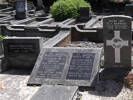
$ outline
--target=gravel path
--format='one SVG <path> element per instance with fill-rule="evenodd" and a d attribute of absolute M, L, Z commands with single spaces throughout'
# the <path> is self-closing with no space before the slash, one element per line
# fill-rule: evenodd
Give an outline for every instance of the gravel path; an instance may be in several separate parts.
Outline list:
<path fill-rule="evenodd" d="M 73 42 L 66 47 L 77 47 L 90 48 L 102 48 L 104 44 L 102 43 L 98 43 L 86 41 L 87 42 L 83 41 L 75 41 L 77 42 Z"/>

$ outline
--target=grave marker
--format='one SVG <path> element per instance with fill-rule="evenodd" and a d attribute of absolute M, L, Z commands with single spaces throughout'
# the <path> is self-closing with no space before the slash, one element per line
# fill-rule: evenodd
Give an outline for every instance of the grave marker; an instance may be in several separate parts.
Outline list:
<path fill-rule="evenodd" d="M 99 69 L 99 64 L 101 52 L 101 49 L 97 49 L 73 48 L 66 48 L 60 47 L 62 48 L 56 47 L 52 47 L 54 48 L 43 48 L 41 52 L 33 70 L 30 78 L 28 82 L 28 85 L 34 85 L 49 84 L 47 85 L 55 84 L 59 84 L 73 86 L 73 85 L 78 86 L 91 86 L 94 81 L 95 78 L 97 78 L 97 76 Z"/>
<path fill-rule="evenodd" d="M 131 31 L 131 18 L 126 16 L 118 15 L 111 15 L 113 16 L 105 17 L 103 20 L 103 24 L 104 40 L 104 50 L 105 64 L 104 66 L 108 68 L 112 67 L 116 67 L 117 69 L 117 67 L 130 69 L 131 67 L 131 40 L 132 36 Z"/>
<path fill-rule="evenodd" d="M 16 5 L 16 17 L 15 15 L 16 19 L 20 20 L 21 19 L 25 19 L 27 16 L 27 0 L 17 0 Z"/>
<path fill-rule="evenodd" d="M 41 47 L 42 44 L 43 46 L 42 38 L 38 37 L 8 37 L 3 40 L 4 46 L 4 54 L 9 67 L 18 68 L 22 68 L 22 69 L 26 68 L 26 69 L 30 68 L 34 68 L 33 67 L 35 63 L 39 53 L 40 53 Z"/>
<path fill-rule="evenodd" d="M 89 20 L 91 17 L 90 8 L 88 7 L 80 7 L 80 9 L 79 14 L 80 14 L 78 18 L 77 19 L 78 22 L 85 22 L 89 21 Z"/>

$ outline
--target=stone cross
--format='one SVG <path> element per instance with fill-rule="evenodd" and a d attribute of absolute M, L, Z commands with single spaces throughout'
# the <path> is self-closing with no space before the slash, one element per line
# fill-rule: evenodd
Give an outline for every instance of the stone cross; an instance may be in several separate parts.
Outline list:
<path fill-rule="evenodd" d="M 114 48 L 115 52 L 115 63 L 120 63 L 120 49 L 125 46 L 128 46 L 128 41 L 124 41 L 120 36 L 120 31 L 114 31 L 114 38 L 113 36 L 112 40 L 106 40 L 106 45 L 108 46 L 112 46 Z"/>

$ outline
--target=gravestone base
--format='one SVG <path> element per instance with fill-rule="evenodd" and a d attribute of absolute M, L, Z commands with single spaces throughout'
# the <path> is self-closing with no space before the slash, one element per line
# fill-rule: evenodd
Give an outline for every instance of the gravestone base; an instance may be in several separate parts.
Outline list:
<path fill-rule="evenodd" d="M 50 86 L 46 85 L 42 85 L 40 89 L 39 88 L 39 92 L 38 90 L 37 93 L 30 99 L 33 100 L 72 100 L 74 96 L 75 93 L 77 92 L 78 88 L 77 86 L 63 86 L 55 85 L 57 86 L 48 85 Z"/>

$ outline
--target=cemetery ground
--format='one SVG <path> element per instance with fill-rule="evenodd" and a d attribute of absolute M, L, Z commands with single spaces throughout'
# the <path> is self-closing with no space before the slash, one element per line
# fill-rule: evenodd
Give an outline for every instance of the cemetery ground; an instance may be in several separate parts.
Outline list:
<path fill-rule="evenodd" d="M 62 21 L 57 21 L 50 15 L 41 10 L 35 11 L 35 9 L 30 10 L 26 11 L 25 5 L 27 4 L 25 0 L 18 0 L 16 4 L 16 9 L 10 7 L 4 8 L 0 8 L 0 51 L 0 100 L 133 100 L 133 56 L 133 48 L 132 35 L 133 29 L 131 12 L 127 5 L 127 12 L 120 15 L 112 15 L 104 16 L 108 13 L 101 15 L 91 15 L 89 7 L 81 7 L 79 12 L 80 12 L 78 17 L 74 19 L 69 18 Z M 129 4 L 129 8 L 132 6 Z"/>
<path fill-rule="evenodd" d="M 40 86 L 27 86 L 27 82 L 30 76 L 31 71 L 19 70 L 14 70 L 14 69 L 5 72 L 1 74 L 0 75 L 0 100 L 30 100 L 35 93 L 39 90 Z M 82 90 L 78 91 L 76 95 L 75 95 L 73 100 L 80 100 L 75 98 L 81 98 L 81 100 L 128 100 L 132 100 L 133 96 L 133 91 L 129 88 L 127 88 L 124 84 L 123 86 L 123 82 L 114 81 L 110 80 L 106 80 L 108 81 L 99 81 L 101 82 L 96 85 L 96 90 L 90 89 L 83 91 Z M 51 95 L 52 97 L 52 94 Z"/>
<path fill-rule="evenodd" d="M 39 90 L 40 86 L 27 86 L 28 78 L 29 80 L 30 76 L 31 70 L 24 70 L 12 69 L 10 70 L 9 70 L 0 74 L 0 87 L 1 85 L 0 92 L 0 100 L 31 100 L 32 96 Z M 79 89 L 75 95 L 74 94 L 73 100 L 132 100 L 133 96 L 133 91 L 125 85 L 124 85 L 122 81 L 116 80 L 117 81 L 109 80 L 105 80 L 107 81 L 102 81 L 98 82 L 95 88 L 96 89 L 92 88 L 84 87 L 86 88 L 81 87 L 81 89 Z M 77 46 L 78 47 L 82 47 L 84 48 L 88 46 L 89 48 L 90 46 L 95 48 L 98 47 L 102 47 L 103 45 L 103 43 L 97 44 L 97 45 L 93 42 L 84 42 L 78 41 L 80 42 L 75 42 L 71 44 L 68 45 L 68 47 L 73 47 Z M 100 72 L 102 72 L 103 68 L 101 68 Z M 52 85 L 53 87 L 56 85 Z M 46 84 L 45 89 L 47 86 Z M 132 74 L 133 72 L 133 71 L 131 72 Z M 51 96 L 53 95 L 51 94 L 50 94 Z"/>

